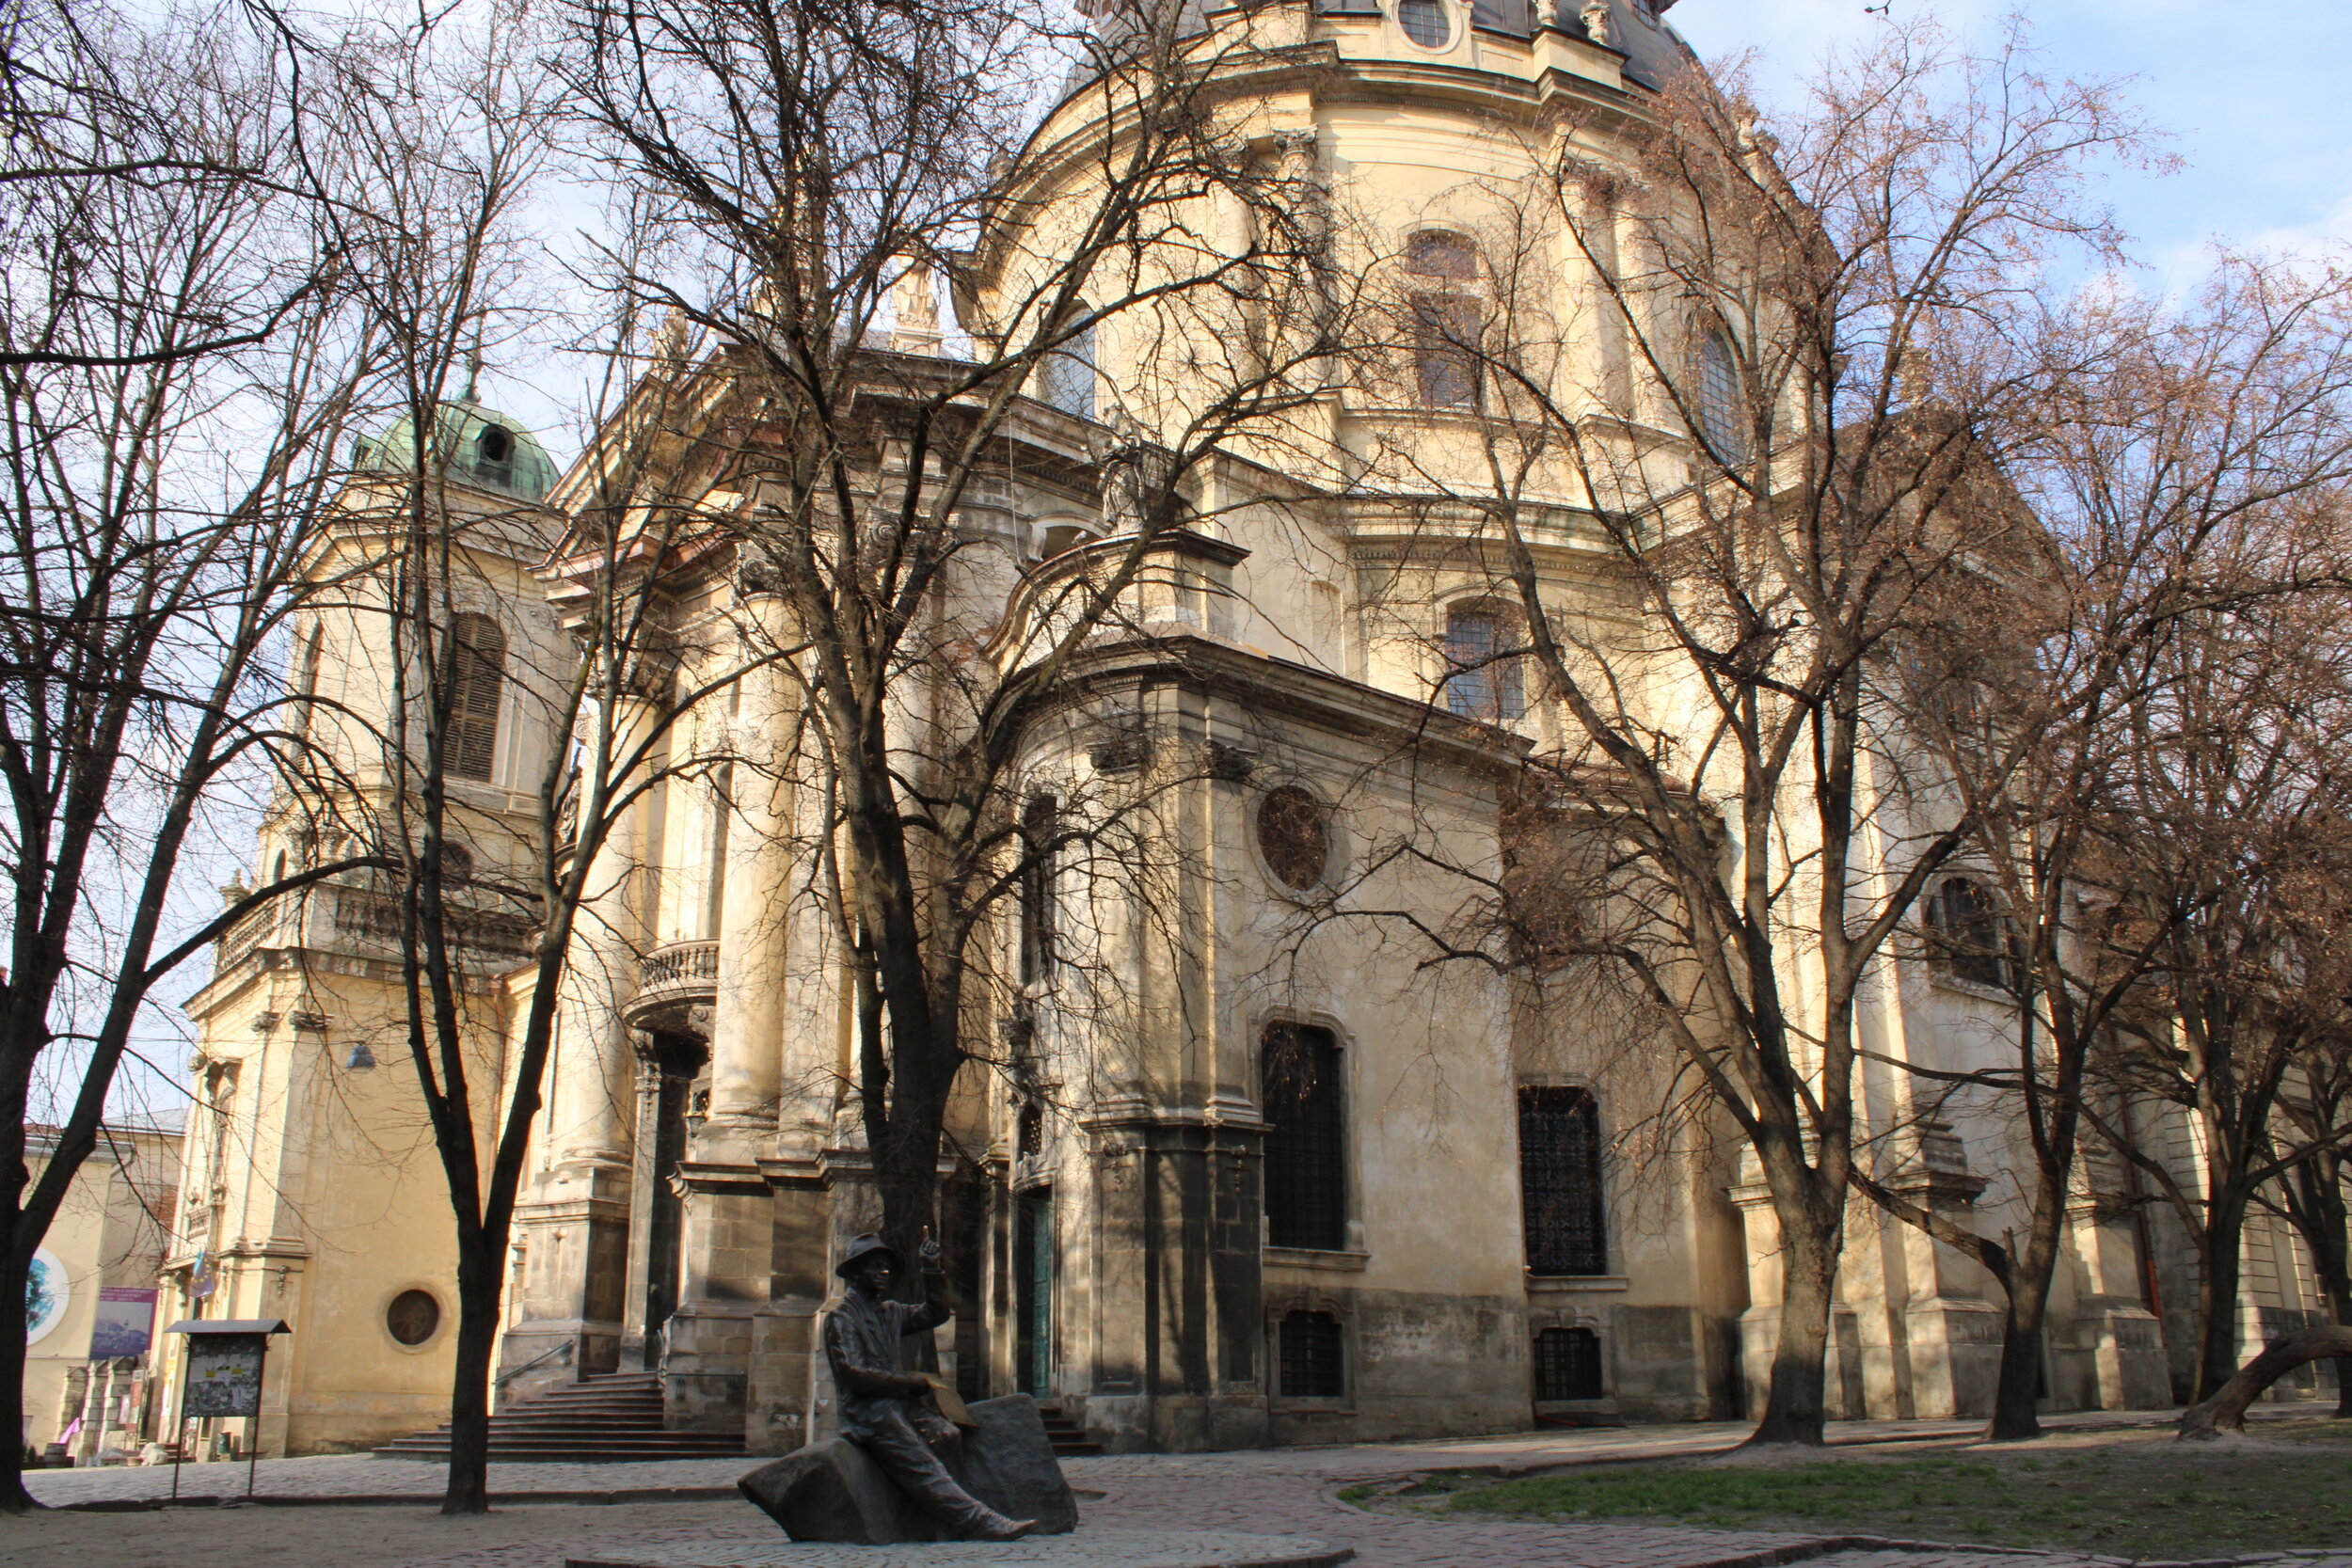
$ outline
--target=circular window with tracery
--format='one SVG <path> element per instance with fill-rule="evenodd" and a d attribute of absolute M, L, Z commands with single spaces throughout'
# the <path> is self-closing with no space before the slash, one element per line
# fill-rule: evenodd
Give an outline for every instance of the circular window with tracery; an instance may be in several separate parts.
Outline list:
<path fill-rule="evenodd" d="M 432 1293 L 420 1290 L 410 1290 L 402 1292 L 392 1300 L 386 1311 L 386 1327 L 396 1341 L 405 1346 L 419 1346 L 431 1339 L 438 1326 L 441 1311 L 438 1302 Z"/>
<path fill-rule="evenodd" d="M 1450 23 L 1441 0 L 1399 0 L 1395 14 L 1401 28 L 1412 41 L 1425 48 L 1439 49 L 1446 45 L 1450 37 Z"/>
<path fill-rule="evenodd" d="M 1279 880 L 1292 889 L 1303 891 L 1319 884 L 1327 870 L 1330 855 L 1329 826 L 1325 807 L 1309 791 L 1295 785 L 1281 785 L 1268 791 L 1260 801 L 1256 824 L 1259 847 L 1268 867 Z"/>

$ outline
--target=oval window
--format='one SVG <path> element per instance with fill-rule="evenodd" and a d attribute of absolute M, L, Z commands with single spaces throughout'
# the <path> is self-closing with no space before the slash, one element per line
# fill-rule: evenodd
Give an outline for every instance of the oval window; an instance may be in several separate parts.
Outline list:
<path fill-rule="evenodd" d="M 1307 890 L 1322 880 L 1329 861 L 1328 823 L 1322 804 L 1305 789 L 1287 784 L 1269 791 L 1262 800 L 1257 814 L 1257 834 L 1262 856 L 1278 879 L 1294 890 Z"/>
<path fill-rule="evenodd" d="M 1446 46 L 1450 34 L 1450 25 L 1442 0 L 1398 0 L 1396 18 L 1401 28 L 1412 41 L 1426 48 L 1438 49 Z"/>
<path fill-rule="evenodd" d="M 386 1310 L 387 1330 L 400 1344 L 412 1347 L 423 1344 L 433 1337 L 437 1328 L 441 1313 L 438 1302 L 432 1293 L 421 1290 L 409 1290 L 397 1294 Z"/>

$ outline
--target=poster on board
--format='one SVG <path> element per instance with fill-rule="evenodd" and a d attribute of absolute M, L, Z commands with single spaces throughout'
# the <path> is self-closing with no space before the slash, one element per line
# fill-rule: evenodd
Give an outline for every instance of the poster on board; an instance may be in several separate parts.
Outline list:
<path fill-rule="evenodd" d="M 103 1287 L 100 1291 L 87 1357 L 93 1360 L 143 1355 L 150 1349 L 154 1310 L 158 1293 L 154 1288 Z"/>
<path fill-rule="evenodd" d="M 262 1365 L 266 1338 L 259 1334 L 207 1334 L 190 1336 L 184 1365 L 185 1386 L 183 1412 L 185 1418 L 258 1416 L 260 1410 Z"/>

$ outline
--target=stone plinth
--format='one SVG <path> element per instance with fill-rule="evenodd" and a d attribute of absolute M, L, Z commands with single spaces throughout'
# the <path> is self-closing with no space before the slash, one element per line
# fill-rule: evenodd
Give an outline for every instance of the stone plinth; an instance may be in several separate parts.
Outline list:
<path fill-rule="evenodd" d="M 738 1483 L 742 1495 L 774 1520 L 793 1541 L 866 1544 L 937 1541 L 941 1533 L 930 1516 L 892 1481 L 880 1465 L 853 1442 L 837 1438 L 799 1449 L 743 1477 Z M 961 1443 L 942 1456 L 958 1481 L 977 1500 L 1009 1517 L 1035 1520 L 1039 1536 L 1064 1534 L 1075 1528 L 1078 1513 L 1032 1397 L 1014 1395 L 974 1403 L 969 1413 L 977 1424 L 964 1433 Z"/>

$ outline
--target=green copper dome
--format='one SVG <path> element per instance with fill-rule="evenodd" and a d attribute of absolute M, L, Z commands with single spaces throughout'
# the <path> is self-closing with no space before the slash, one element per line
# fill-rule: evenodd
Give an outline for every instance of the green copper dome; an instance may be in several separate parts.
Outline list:
<path fill-rule="evenodd" d="M 516 421 L 467 397 L 439 404 L 433 451 L 448 479 L 538 501 L 554 486 L 555 467 L 539 442 Z M 378 438 L 360 437 L 355 442 L 354 467 L 365 469 L 403 471 L 413 466 L 417 445 L 412 420 L 405 416 Z"/>

